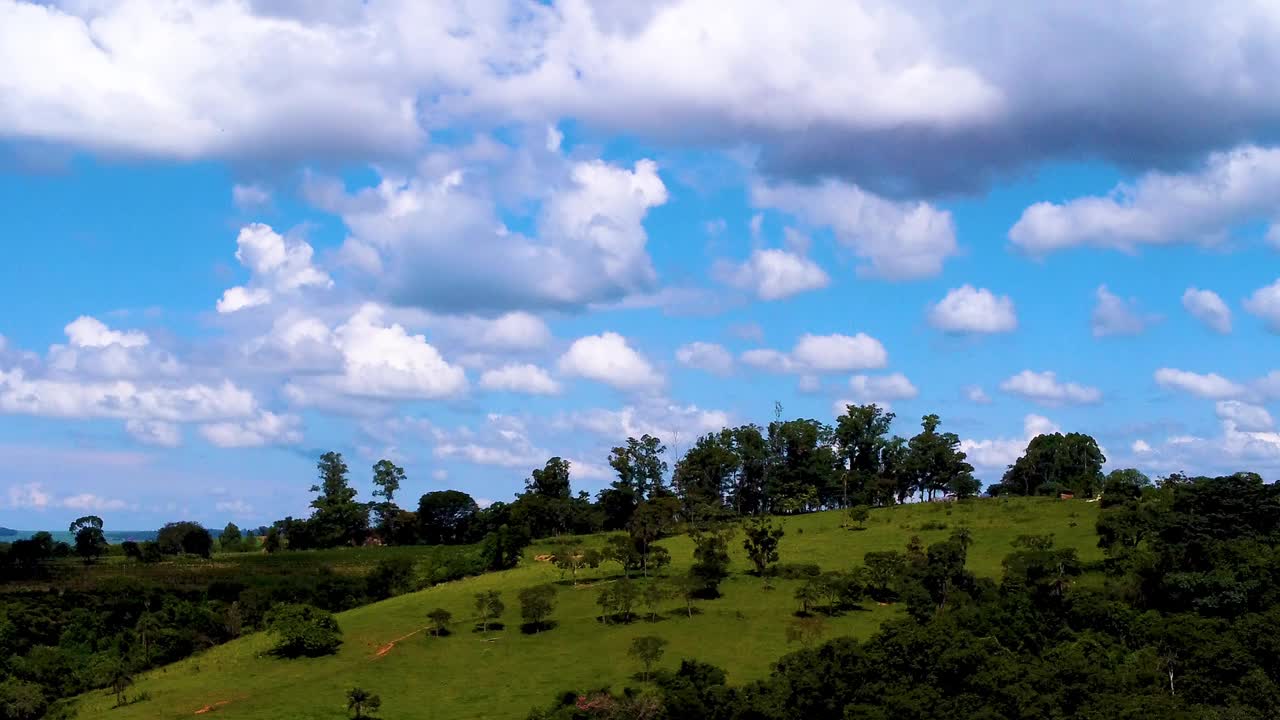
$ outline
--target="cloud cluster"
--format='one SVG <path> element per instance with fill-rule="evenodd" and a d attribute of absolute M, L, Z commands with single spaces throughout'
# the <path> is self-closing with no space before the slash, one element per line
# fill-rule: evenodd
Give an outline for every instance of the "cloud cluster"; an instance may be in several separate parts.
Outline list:
<path fill-rule="evenodd" d="M 1060 382 L 1053 371 L 1036 372 L 1029 370 L 1025 370 L 1002 382 L 999 387 L 1003 391 L 1043 405 L 1054 406 L 1068 404 L 1094 404 L 1103 400 L 1100 389 L 1071 382 Z"/>
<path fill-rule="evenodd" d="M 948 292 L 946 296 L 929 310 L 928 316 L 930 324 L 937 328 L 950 333 L 963 334 L 977 333 L 982 334 L 1011 332 L 1017 328 L 1017 317 L 1012 299 L 1006 295 L 998 296 L 989 290 L 965 284 Z"/>
<path fill-rule="evenodd" d="M 749 350 L 741 354 L 741 362 L 759 369 L 781 373 L 810 374 L 855 371 L 884 368 L 888 362 L 888 353 L 880 341 L 864 333 L 858 333 L 852 336 L 840 334 L 821 335 L 803 334 L 789 353 L 770 349 L 759 349 Z"/>

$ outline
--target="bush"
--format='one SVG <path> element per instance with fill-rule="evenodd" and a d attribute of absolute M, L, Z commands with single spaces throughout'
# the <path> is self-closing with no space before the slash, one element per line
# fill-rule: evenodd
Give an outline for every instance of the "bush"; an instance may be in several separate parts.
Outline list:
<path fill-rule="evenodd" d="M 286 604 L 273 609 L 267 615 L 267 628 L 278 637 L 272 652 L 282 657 L 317 656 L 334 653 L 341 643 L 341 631 L 333 615 L 313 606 L 297 604 Z"/>
<path fill-rule="evenodd" d="M 766 570 L 766 576 L 790 580 L 805 579 L 818 576 L 821 572 L 820 568 L 817 564 L 805 563 L 783 563 L 772 566 Z"/>
<path fill-rule="evenodd" d="M 942 530 L 946 530 L 948 527 L 947 523 L 934 520 L 930 520 L 920 525 L 918 529 L 922 531 Z"/>
<path fill-rule="evenodd" d="M 414 578 L 413 574 L 414 566 L 413 560 L 407 557 L 394 557 L 380 560 L 366 578 L 366 593 L 373 599 L 380 600 L 413 590 Z"/>

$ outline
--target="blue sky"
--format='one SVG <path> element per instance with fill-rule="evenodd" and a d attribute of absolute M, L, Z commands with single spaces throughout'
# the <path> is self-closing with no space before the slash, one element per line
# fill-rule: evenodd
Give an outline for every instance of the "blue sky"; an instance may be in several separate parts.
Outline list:
<path fill-rule="evenodd" d="M 729 19 L 712 2 L 379 4 L 242 2 L 40 4 L 0 1 L 0 196 L 4 245 L 0 292 L 0 526 L 57 528 L 90 511 L 117 528 L 149 528 L 177 518 L 256 525 L 305 510 L 317 455 L 343 451 L 363 492 L 373 463 L 386 456 L 407 467 L 406 505 L 428 489 L 460 488 L 484 500 L 508 499 L 549 455 L 571 458 L 575 487 L 593 491 L 608 483 L 607 450 L 630 434 L 653 433 L 667 441 L 670 462 L 700 434 L 728 424 L 770 421 L 777 400 L 787 415 L 832 420 L 841 402 L 881 402 L 898 415 L 894 430 L 908 436 L 929 411 L 960 435 L 982 479 L 994 480 L 1034 434 L 1055 429 L 1095 434 L 1112 465 L 1150 472 L 1280 471 L 1280 439 L 1271 416 L 1280 397 L 1280 145 L 1280 15 L 1266 3 L 1171 6 L 1156 25 L 1138 2 L 1111 4 L 1103 15 L 1074 2 L 944 17 L 933 3 L 760 3 Z"/>

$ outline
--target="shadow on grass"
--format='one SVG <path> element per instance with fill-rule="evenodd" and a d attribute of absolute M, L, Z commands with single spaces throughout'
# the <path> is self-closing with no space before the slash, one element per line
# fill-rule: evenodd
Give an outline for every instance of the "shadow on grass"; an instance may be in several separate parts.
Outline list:
<path fill-rule="evenodd" d="M 476 623 L 473 628 L 472 633 L 478 633 L 500 631 L 505 630 L 505 625 L 500 622 L 489 622 L 487 625 L 487 632 L 485 626 L 480 623 Z"/>
<path fill-rule="evenodd" d="M 558 622 L 552 620 L 535 623 L 525 623 L 520 626 L 522 634 L 531 635 L 551 630 L 558 626 Z"/>

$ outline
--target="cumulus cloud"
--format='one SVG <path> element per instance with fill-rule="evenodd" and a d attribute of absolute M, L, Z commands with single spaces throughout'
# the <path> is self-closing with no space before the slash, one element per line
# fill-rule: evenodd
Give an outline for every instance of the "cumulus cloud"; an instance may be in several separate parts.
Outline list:
<path fill-rule="evenodd" d="M 421 334 L 411 334 L 398 323 L 388 323 L 384 320 L 385 308 L 373 303 L 366 303 L 332 332 L 331 341 L 342 357 L 342 373 L 302 378 L 289 383 L 289 394 L 294 401 L 303 404 L 324 404 L 333 392 L 361 398 L 433 400 L 455 396 L 466 391 L 468 384 L 464 369 L 449 363 Z M 308 332 L 320 337 L 319 327 L 313 327 Z"/>
<path fill-rule="evenodd" d="M 972 385 L 964 388 L 964 395 L 966 399 L 975 404 L 990 404 L 992 401 L 990 397 L 982 387 L 977 385 Z"/>
<path fill-rule="evenodd" d="M 9 487 L 7 493 L 7 507 L 14 509 L 32 509 L 41 510 L 49 507 L 54 498 L 46 491 L 41 483 L 26 483 L 21 485 Z"/>
<path fill-rule="evenodd" d="M 1184 242 L 1213 244 L 1223 241 L 1234 226 L 1252 221 L 1271 219 L 1275 211 L 1274 198 L 1280 191 L 1280 149 L 1248 146 L 1211 154 L 1202 169 L 1186 174 L 1146 173 L 1134 185 L 1121 184 L 1107 196 L 1078 198 L 1062 204 L 1043 202 L 1028 207 L 1008 234 L 1013 243 L 1029 252 L 1042 253 L 1082 245 L 1131 251 L 1140 246 Z"/>
<path fill-rule="evenodd" d="M 87 316 L 80 316 L 64 328 L 65 332 L 72 345 L 83 348 L 100 348 L 116 345 L 127 348 L 146 346 L 150 342 L 146 334 L 136 331 L 129 331 L 123 332 L 111 330 L 108 326 L 95 318 Z"/>
<path fill-rule="evenodd" d="M 822 335 L 804 334 L 789 353 L 769 349 L 757 349 L 744 352 L 740 357 L 743 362 L 754 367 L 775 372 L 805 374 L 853 371 L 884 368 L 888 361 L 888 354 L 880 341 L 862 332 L 852 336 L 840 334 Z"/>
<path fill-rule="evenodd" d="M 587 336 L 575 340 L 559 361 L 560 371 L 567 375 L 585 378 L 610 385 L 623 390 L 652 390 L 664 384 L 664 378 L 643 355 L 632 348 L 624 337 L 614 332 L 606 332 L 599 335 Z"/>
<path fill-rule="evenodd" d="M 1027 414 L 1023 422 L 1023 436 L 1014 438 L 1002 438 L 978 440 L 963 439 L 960 444 L 960 449 L 967 454 L 967 460 L 979 470 L 1001 471 L 1013 463 L 1022 455 L 1030 441 L 1039 435 L 1059 432 L 1060 428 L 1048 418 L 1034 414 Z"/>
<path fill-rule="evenodd" d="M 90 493 L 82 493 L 63 498 L 59 503 L 62 507 L 79 511 L 93 511 L 97 512 L 122 510 L 130 507 L 124 500 L 106 498 Z"/>
<path fill-rule="evenodd" d="M 824 288 L 829 284 L 830 279 L 826 272 L 814 262 L 802 255 L 779 249 L 759 249 L 754 251 L 746 261 L 740 264 L 723 261 L 715 266 L 714 273 L 725 284 L 750 292 L 761 300 L 778 300 L 804 292 Z"/>
<path fill-rule="evenodd" d="M 1053 406 L 1067 404 L 1091 404 L 1101 402 L 1102 394 L 1099 389 L 1070 382 L 1063 383 L 1058 381 L 1055 373 L 1051 371 L 1037 372 L 1024 370 L 1001 383 L 1000 387 L 1003 391 L 1037 403 Z"/>
<path fill-rule="evenodd" d="M 698 341 L 679 346 L 676 351 L 675 355 L 678 362 L 684 366 L 705 371 L 717 375 L 727 375 L 732 372 L 734 363 L 732 354 L 722 346 L 718 344 Z"/>
<path fill-rule="evenodd" d="M 880 376 L 856 375 L 850 379 L 849 387 L 856 399 L 862 402 L 879 402 L 886 403 L 898 400 L 916 398 L 920 392 L 903 373 L 894 373 Z"/>
<path fill-rule="evenodd" d="M 692 404 L 682 405 L 667 399 L 656 398 L 639 404 L 627 405 L 619 409 L 589 409 L 570 412 L 560 417 L 556 423 L 563 428 L 589 431 L 611 442 L 624 437 L 640 437 L 646 434 L 656 437 L 674 448 L 677 443 L 687 448 L 697 437 L 733 425 L 731 416 L 725 411 L 702 408 Z"/>
<path fill-rule="evenodd" d="M 1123 335 L 1136 335 L 1142 333 L 1157 318 L 1142 313 L 1138 307 L 1135 299 L 1124 299 L 1109 291 L 1106 285 L 1100 285 L 1095 292 L 1096 302 L 1092 315 L 1091 324 L 1094 337 L 1101 337 Z"/>
<path fill-rule="evenodd" d="M 1199 397 L 1213 399 L 1226 399 L 1238 397 L 1246 393 L 1246 387 L 1215 373 L 1204 374 L 1173 368 L 1159 368 L 1154 375 L 1155 382 L 1162 387 L 1182 391 Z"/>
<path fill-rule="evenodd" d="M 1190 314 L 1212 330 L 1221 334 L 1227 334 L 1231 332 L 1232 326 L 1232 317 L 1230 309 L 1218 294 L 1212 291 L 1191 287 L 1186 290 L 1182 297 L 1182 305 Z"/>
<path fill-rule="evenodd" d="M 1249 430 L 1233 419 L 1224 418 L 1221 422 L 1221 433 L 1216 436 L 1183 435 L 1170 437 L 1140 455 L 1143 463 L 1159 470 L 1171 472 L 1193 467 L 1204 473 L 1223 472 L 1236 472 L 1244 468 L 1270 473 L 1280 470 L 1280 434 L 1271 429 Z"/>
<path fill-rule="evenodd" d="M 81 316 L 63 328 L 69 340 L 66 345 L 53 345 L 49 349 L 47 366 L 63 375 L 87 375 L 99 378 L 134 378 L 177 375 L 183 368 L 171 354 L 153 346 L 149 337 L 141 331 L 117 331 L 93 317 Z"/>
<path fill-rule="evenodd" d="M 482 146 L 443 150 L 420 163 L 418 175 L 406 178 L 385 177 L 378 185 L 349 194 L 339 182 L 312 177 L 305 192 L 318 207 L 339 214 L 364 252 L 377 257 L 363 264 L 389 270 L 377 276 L 397 303 L 450 312 L 551 308 L 571 309 L 655 291 L 657 276 L 647 251 L 648 236 L 643 224 L 648 211 L 667 202 L 668 193 L 653 160 L 639 160 L 629 168 L 594 160 L 570 162 L 559 156 L 539 155 L 536 149 L 486 142 Z M 534 237 L 510 229 L 502 221 L 504 206 L 537 206 Z"/>
<path fill-rule="evenodd" d="M 236 259 L 252 273 L 249 285 L 229 288 L 216 303 L 218 313 L 231 313 L 269 303 L 278 294 L 288 293 L 310 287 L 327 288 L 332 286 L 331 278 L 312 264 L 313 249 L 310 244 L 300 239 L 283 237 L 269 226 L 256 223 L 241 228 L 238 237 Z"/>
<path fill-rule="evenodd" d="M 295 444 L 302 441 L 301 419 L 294 415 L 279 415 L 263 410 L 255 417 L 246 420 L 204 424 L 200 426 L 199 433 L 210 443 L 221 448 L 238 448 Z"/>
<path fill-rule="evenodd" d="M 272 194 L 266 187 L 256 184 L 234 184 L 232 190 L 232 197 L 234 205 L 243 211 L 253 210 L 267 205 L 271 202 Z"/>
<path fill-rule="evenodd" d="M 827 180 L 813 185 L 790 183 L 756 183 L 752 189 L 752 201 L 757 207 L 773 209 L 793 215 L 812 226 L 830 227 L 838 240 L 865 262 L 859 266 L 859 272 L 894 279 L 929 277 L 941 272 L 944 261 L 958 252 L 953 221 L 949 212 L 939 210 L 924 202 L 894 202 L 866 192 L 854 185 L 835 180 Z"/>
<path fill-rule="evenodd" d="M 512 392 L 535 395 L 554 395 L 560 392 L 560 385 L 543 369 L 533 364 L 509 364 L 501 367 L 485 371 L 481 376 L 479 383 L 481 387 L 488 390 Z"/>
<path fill-rule="evenodd" d="M 1244 301 L 1244 306 L 1247 311 L 1263 320 L 1267 328 L 1273 332 L 1280 333 L 1280 278 L 1276 282 L 1258 289 Z"/>
<path fill-rule="evenodd" d="M 1254 432 L 1268 431 L 1274 428 L 1274 421 L 1270 414 L 1264 407 L 1239 401 L 1228 400 L 1217 402 L 1215 407 L 1217 416 L 1220 420 L 1232 422 L 1239 430 Z"/>
<path fill-rule="evenodd" d="M 128 381 L 100 382 L 84 382 L 27 377 L 22 369 L 0 370 L 0 412 L 72 419 L 108 418 L 178 422 L 191 422 L 248 416 L 256 410 L 256 402 L 252 394 L 228 381 L 216 385 L 196 384 L 172 387 L 144 385 Z"/>
<path fill-rule="evenodd" d="M 929 321 L 935 327 L 950 333 L 993 333 L 1012 332 L 1018 325 L 1013 301 L 1006 295 L 998 296 L 984 288 L 977 288 L 966 284 L 951 291 L 929 311 Z"/>

